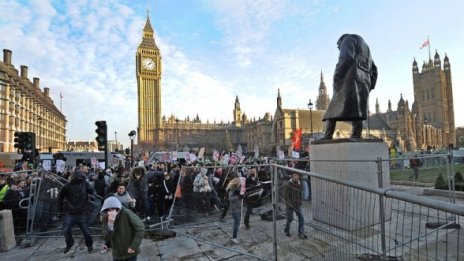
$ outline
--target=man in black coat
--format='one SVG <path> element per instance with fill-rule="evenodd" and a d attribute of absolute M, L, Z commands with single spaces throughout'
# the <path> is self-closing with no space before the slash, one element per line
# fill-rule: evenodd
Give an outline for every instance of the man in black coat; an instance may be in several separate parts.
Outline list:
<path fill-rule="evenodd" d="M 63 224 L 63 232 L 66 242 L 66 247 L 64 251 L 65 255 L 74 245 L 74 241 L 72 233 L 72 228 L 74 224 L 77 224 L 83 233 L 86 245 L 90 254 L 93 250 L 93 242 L 88 225 L 89 199 L 89 194 L 94 195 L 96 194 L 95 190 L 89 183 L 85 181 L 85 174 L 81 171 L 75 171 L 71 182 L 65 184 L 59 193 L 58 198 L 58 213 L 65 213 Z"/>
<path fill-rule="evenodd" d="M 362 130 L 362 121 L 367 119 L 368 115 L 368 102 L 369 92 L 374 89 L 378 75 L 376 66 L 373 60 L 368 46 L 363 39 L 359 35 L 351 34 L 344 34 L 339 39 L 337 43 L 340 52 L 334 75 L 333 91 L 334 90 L 332 99 L 323 118 L 325 122 L 325 139 L 332 139 L 336 124 L 336 121 L 351 121 L 353 125 L 351 138 L 361 138 Z"/>

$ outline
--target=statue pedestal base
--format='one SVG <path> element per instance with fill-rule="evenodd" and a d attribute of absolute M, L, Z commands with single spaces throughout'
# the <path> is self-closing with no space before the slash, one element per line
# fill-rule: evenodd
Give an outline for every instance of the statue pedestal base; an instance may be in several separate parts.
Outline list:
<path fill-rule="evenodd" d="M 380 140 L 345 139 L 341 140 L 317 141 L 312 144 L 311 163 L 311 171 L 318 174 L 328 176 L 343 181 L 349 181 L 360 185 L 372 187 L 378 187 L 378 167 L 375 160 L 379 157 L 385 160 L 389 159 L 387 144 Z M 356 230 L 379 223 L 380 222 L 379 207 L 379 196 L 372 193 L 341 185 L 315 178 L 311 178 L 312 207 L 313 219 L 322 222 L 350 231 Z M 389 165 L 388 161 L 382 161 L 383 183 L 383 188 L 390 187 Z M 385 207 L 385 216 L 387 220 L 390 215 L 390 207 Z"/>

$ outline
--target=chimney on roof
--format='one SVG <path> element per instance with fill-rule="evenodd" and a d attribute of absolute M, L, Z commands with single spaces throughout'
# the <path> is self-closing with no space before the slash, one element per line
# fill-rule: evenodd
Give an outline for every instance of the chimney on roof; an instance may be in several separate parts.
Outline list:
<path fill-rule="evenodd" d="M 44 87 L 44 93 L 45 97 L 49 97 L 49 88 L 48 87 Z"/>
<path fill-rule="evenodd" d="M 7 65 L 11 65 L 12 53 L 12 51 L 7 49 L 3 49 L 3 54 L 4 54 L 3 58 L 3 62 Z"/>
<path fill-rule="evenodd" d="M 36 77 L 34 77 L 33 80 L 33 84 L 36 88 L 40 88 L 40 79 Z"/>
<path fill-rule="evenodd" d="M 24 65 L 21 65 L 20 68 L 21 72 L 20 76 L 25 79 L 28 79 L 28 67 Z"/>

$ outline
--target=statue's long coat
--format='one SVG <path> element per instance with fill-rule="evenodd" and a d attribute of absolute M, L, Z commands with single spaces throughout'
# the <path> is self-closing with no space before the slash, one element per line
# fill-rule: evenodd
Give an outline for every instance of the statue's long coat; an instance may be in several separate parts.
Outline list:
<path fill-rule="evenodd" d="M 368 100 L 369 92 L 375 87 L 377 76 L 377 68 L 372 59 L 368 45 L 365 42 L 360 36 L 352 34 L 345 34 L 338 40 L 340 50 L 339 59 L 334 73 L 333 96 L 325 114 L 323 120 L 329 119 L 346 121 L 361 120 L 367 119 L 368 111 Z"/>

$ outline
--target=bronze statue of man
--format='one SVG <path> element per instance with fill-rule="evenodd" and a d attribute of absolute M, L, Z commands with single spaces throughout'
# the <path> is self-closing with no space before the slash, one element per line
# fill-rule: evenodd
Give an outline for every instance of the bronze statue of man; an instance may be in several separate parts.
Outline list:
<path fill-rule="evenodd" d="M 354 34 L 344 34 L 338 40 L 337 45 L 340 52 L 338 62 L 335 69 L 333 87 L 334 92 L 331 101 L 323 118 L 325 122 L 325 132 L 324 139 L 332 139 L 337 121 L 352 121 L 352 138 L 361 138 L 362 128 L 362 121 L 367 119 L 368 115 L 368 97 L 370 92 L 375 86 L 377 78 L 377 68 L 371 56 L 369 48 L 361 36 Z"/>

